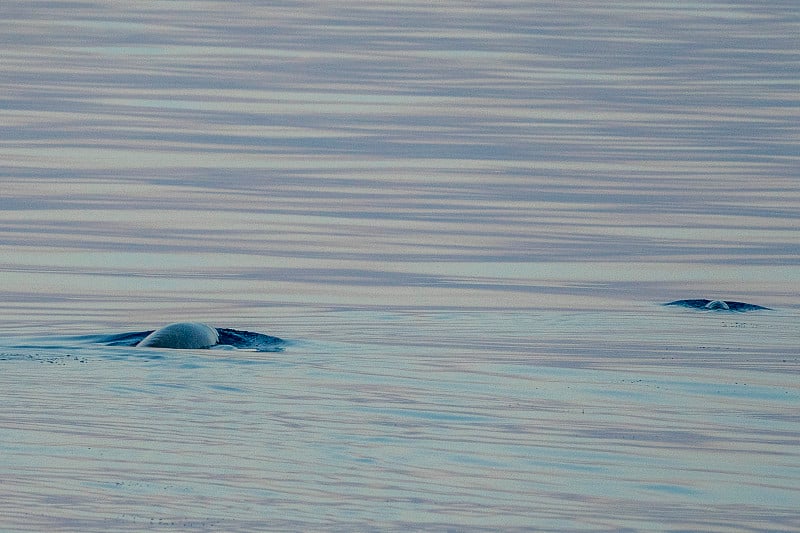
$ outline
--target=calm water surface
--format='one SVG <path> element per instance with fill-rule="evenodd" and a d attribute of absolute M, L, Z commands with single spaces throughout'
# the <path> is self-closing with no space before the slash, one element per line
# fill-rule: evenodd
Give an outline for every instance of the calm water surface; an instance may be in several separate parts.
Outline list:
<path fill-rule="evenodd" d="M 800 17 L 795 2 L 436 3 L 286 2 L 12 2 L 0 6 L 0 398 L 0 529 L 68 531 L 219 530 L 669 530 L 748 531 L 800 529 L 800 303 L 800 154 Z M 277 335 L 290 341 L 281 353 L 140 349 L 92 344 L 91 335 L 142 331 L 180 319 Z M 678 298 L 725 298 L 769 306 L 771 312 L 717 313 L 659 306 Z"/>

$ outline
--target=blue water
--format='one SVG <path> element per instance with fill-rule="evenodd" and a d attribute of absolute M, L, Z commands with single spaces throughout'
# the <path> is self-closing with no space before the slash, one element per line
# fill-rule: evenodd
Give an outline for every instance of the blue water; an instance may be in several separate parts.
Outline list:
<path fill-rule="evenodd" d="M 0 299 L 0 529 L 5 531 L 278 530 L 669 530 L 748 531 L 800 529 L 800 387 L 799 132 L 800 16 L 793 1 L 764 4 L 515 2 L 499 4 L 236 3 L 208 1 L 118 5 L 96 2 L 5 2 L 0 9 Z M 281 351 L 264 353 L 244 346 L 202 350 L 146 349 L 108 343 L 115 335 L 149 331 L 174 321 L 197 321 L 286 339 Z M 661 304 L 683 299 L 735 300 L 770 308 L 744 312 L 708 311 Z"/>

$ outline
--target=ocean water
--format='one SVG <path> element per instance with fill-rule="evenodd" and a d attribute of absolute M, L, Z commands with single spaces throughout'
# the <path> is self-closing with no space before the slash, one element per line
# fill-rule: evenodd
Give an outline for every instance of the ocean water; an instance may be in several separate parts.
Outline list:
<path fill-rule="evenodd" d="M 4 2 L 0 9 L 0 420 L 0 531 L 525 530 L 787 531 L 800 529 L 800 92 L 800 15 L 795 2 L 395 2 L 221 2 L 211 0 L 132 3 L 82 1 Z M 150 349 L 107 345 L 97 340 L 186 320 L 285 338 L 282 351 Z M 729 299 L 771 308 L 739 314 L 662 306 L 681 298 Z"/>

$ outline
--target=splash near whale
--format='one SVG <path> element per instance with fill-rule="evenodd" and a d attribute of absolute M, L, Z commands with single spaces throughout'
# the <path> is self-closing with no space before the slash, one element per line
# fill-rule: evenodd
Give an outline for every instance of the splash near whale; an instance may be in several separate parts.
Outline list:
<path fill-rule="evenodd" d="M 769 310 L 770 308 L 758 305 L 734 301 L 699 299 L 687 299 L 685 300 L 678 300 L 663 304 L 667 306 L 677 306 L 702 310 L 717 311 L 725 311 L 742 312 L 758 310 Z"/>
<path fill-rule="evenodd" d="M 230 347 L 257 351 L 270 352 L 282 351 L 287 342 L 281 338 L 254 332 L 223 328 L 216 328 L 202 323 L 192 322 L 179 322 L 170 324 L 156 330 L 118 334 L 104 337 L 97 339 L 99 343 L 111 346 L 125 346 L 151 348 L 190 349 L 205 349 L 217 347 Z"/>

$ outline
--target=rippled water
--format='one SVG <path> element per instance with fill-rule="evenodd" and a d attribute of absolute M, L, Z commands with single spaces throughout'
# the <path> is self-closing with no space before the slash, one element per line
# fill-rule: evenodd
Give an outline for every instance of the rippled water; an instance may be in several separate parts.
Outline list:
<path fill-rule="evenodd" d="M 118 2 L 5 2 L 0 9 L 0 298 L 0 530 L 335 530 L 396 529 L 671 530 L 740 531 L 800 529 L 799 257 L 800 18 L 794 2 L 434 3 Z M 180 319 L 287 338 L 284 352 L 163 350 L 103 345 L 98 336 L 148 330 Z M 724 298 L 772 308 L 739 314 L 659 306 L 679 298 Z"/>

